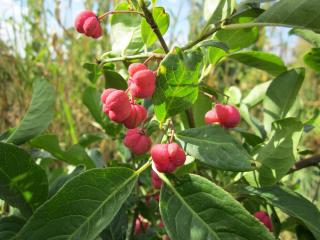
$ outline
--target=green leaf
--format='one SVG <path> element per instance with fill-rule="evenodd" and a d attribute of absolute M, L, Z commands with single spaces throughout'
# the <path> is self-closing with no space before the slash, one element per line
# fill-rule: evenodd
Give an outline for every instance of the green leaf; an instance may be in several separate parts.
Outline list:
<path fill-rule="evenodd" d="M 205 0 L 204 5 L 204 17 L 207 22 L 207 26 L 211 24 L 215 24 L 225 19 L 232 14 L 233 10 L 234 10 L 235 4 L 234 0 Z"/>
<path fill-rule="evenodd" d="M 59 143 L 58 137 L 55 135 L 43 135 L 33 139 L 30 143 L 30 145 L 37 148 L 43 149 L 50 153 L 56 158 L 69 164 L 73 165 L 77 165 L 84 164 L 88 169 L 96 167 L 93 161 L 88 155 L 83 147 L 79 144 L 73 145 L 68 149 L 64 151 L 60 148 Z"/>
<path fill-rule="evenodd" d="M 273 80 L 270 85 L 266 93 L 266 96 L 263 102 L 264 112 L 264 121 L 265 129 L 269 132 L 273 121 L 289 117 L 289 112 L 291 108 L 294 104 L 300 89 L 304 80 L 305 72 L 303 68 L 296 68 L 283 73 Z"/>
<path fill-rule="evenodd" d="M 161 189 L 160 208 L 160 212 L 167 231 L 171 239 L 178 240 L 194 239 L 201 240 L 206 240 L 210 239 L 215 240 L 235 239 L 248 240 L 270 240 L 274 239 L 267 229 L 248 212 L 242 206 L 239 202 L 221 188 L 213 183 L 202 177 L 195 175 L 187 175 L 186 177 L 176 182 L 174 186 L 165 184 Z"/>
<path fill-rule="evenodd" d="M 85 166 L 83 165 L 79 165 L 69 174 L 61 174 L 50 184 L 49 189 L 49 198 L 50 198 L 68 181 L 72 178 L 76 176 L 85 171 Z"/>
<path fill-rule="evenodd" d="M 311 68 L 318 72 L 320 72 L 320 48 L 313 48 L 312 50 L 304 55 L 304 62 Z"/>
<path fill-rule="evenodd" d="M 13 238 L 16 234 L 23 226 L 25 222 L 26 221 L 21 218 L 16 216 L 11 216 L 7 217 L 4 217 L 0 218 L 0 239 L 7 240 L 9 240 Z"/>
<path fill-rule="evenodd" d="M 128 14 L 113 14 L 110 18 L 111 29 L 110 36 L 111 36 L 112 52 L 117 53 L 124 55 L 137 53 L 144 46 L 143 41 L 141 35 L 141 27 L 140 29 L 141 21 L 141 16 L 137 14 L 132 13 L 132 14 L 126 13 Z M 114 8 L 115 11 L 120 10 L 130 10 L 130 4 L 126 3 L 127 2 L 122 2 Z"/>
<path fill-rule="evenodd" d="M 236 139 L 233 138 L 227 131 L 219 126 L 215 125 L 213 126 L 206 126 L 198 128 L 188 129 L 183 131 L 176 134 L 177 139 L 181 144 L 188 154 L 194 157 L 204 163 L 218 169 L 232 171 L 248 171 L 252 170 L 250 162 L 251 157 Z"/>
<path fill-rule="evenodd" d="M 320 239 L 320 213 L 316 206 L 309 201 L 301 195 L 287 188 L 279 186 L 275 186 L 262 188 L 254 188 L 250 186 L 247 186 L 239 191 L 244 190 L 244 194 L 245 193 L 260 197 L 266 200 L 270 204 L 280 209 L 287 214 L 302 221 L 306 226 L 313 234 L 316 239 Z"/>
<path fill-rule="evenodd" d="M 241 117 L 252 129 L 256 135 L 260 136 L 261 138 L 265 138 L 266 134 L 264 127 L 263 127 L 258 119 L 253 116 L 249 110 L 248 106 L 245 104 L 241 104 L 239 110 Z"/>
<path fill-rule="evenodd" d="M 132 191 L 139 176 L 133 170 L 125 168 L 107 168 L 105 169 L 93 169 L 76 176 L 66 183 L 60 191 L 38 209 L 18 234 L 16 240 L 68 239 L 81 239 L 92 240 L 96 238 L 104 228 L 108 226 Z"/>
<path fill-rule="evenodd" d="M 170 22 L 170 18 L 169 14 L 166 13 L 164 8 L 162 7 L 155 7 L 150 10 L 155 21 L 159 28 L 161 34 L 163 35 L 167 32 Z M 147 22 L 145 18 L 143 18 L 141 22 L 141 30 L 142 38 L 146 46 L 149 47 L 157 40 L 157 37 L 153 31 L 153 30 Z"/>
<path fill-rule="evenodd" d="M 210 39 L 212 40 L 207 40 L 203 41 L 198 44 L 197 43 L 197 47 L 212 47 L 221 49 L 225 51 L 226 52 L 230 51 L 229 50 L 228 46 L 225 43 L 217 41 Z"/>
<path fill-rule="evenodd" d="M 264 186 L 271 185 L 275 183 L 288 173 L 289 169 L 293 166 L 295 162 L 298 158 L 298 154 L 297 149 L 303 130 L 303 124 L 294 118 L 288 118 L 274 122 L 269 141 L 257 152 L 257 161 L 261 162 L 262 166 L 258 170 L 258 177 L 260 184 Z"/>
<path fill-rule="evenodd" d="M 260 103 L 265 97 L 267 90 L 269 87 L 271 83 L 271 81 L 268 81 L 261 83 L 253 87 L 249 94 L 241 101 L 245 104 L 250 108 Z"/>
<path fill-rule="evenodd" d="M 199 127 L 205 125 L 204 118 L 204 116 L 209 109 L 212 108 L 212 100 L 206 96 L 200 94 L 197 99 L 195 103 L 192 106 L 192 110 L 194 118 L 195 124 L 195 126 Z"/>
<path fill-rule="evenodd" d="M 276 76 L 286 71 L 287 69 L 282 59 L 275 55 L 271 53 L 255 51 L 241 51 L 243 52 L 239 52 L 228 55 L 228 58 L 230 58 L 246 65 L 252 67 L 265 71 L 272 75 Z"/>
<path fill-rule="evenodd" d="M 48 181 L 45 172 L 42 168 L 35 164 L 33 160 L 29 154 L 23 150 L 11 144 L 1 143 L 0 141 L 0 198 L 4 200 L 14 207 L 18 208 L 24 216 L 30 216 L 34 210 L 46 200 L 48 195 Z"/>
<path fill-rule="evenodd" d="M 202 61 L 202 55 L 200 50 L 183 52 L 178 48 L 174 48 L 165 58 L 161 63 L 159 67 L 156 83 L 156 90 L 153 96 L 154 111 L 158 120 L 162 122 L 168 117 L 175 115 L 188 108 L 196 101 L 198 94 L 198 80 L 200 69 L 200 65 Z"/>
<path fill-rule="evenodd" d="M 128 87 L 126 80 L 121 76 L 118 72 L 114 71 L 105 68 L 104 67 L 103 72 L 105 79 L 105 88 L 113 88 L 122 90 L 126 90 Z"/>
<path fill-rule="evenodd" d="M 281 0 L 273 5 L 266 11 L 257 18 L 255 22 L 273 25 L 282 26 L 295 27 L 299 27 L 313 30 L 319 33 L 320 29 L 320 24 L 318 20 L 320 18 L 320 14 L 318 10 L 320 7 L 320 1 L 316 0 Z"/>
<path fill-rule="evenodd" d="M 253 28 L 226 30 L 226 29 L 218 31 L 215 36 L 215 40 L 216 39 L 222 42 L 223 42 L 229 47 L 230 51 L 234 51 L 245 48 L 251 45 L 257 41 L 259 35 L 259 31 L 257 27 L 253 27 Z M 251 9 L 240 13 L 231 18 L 231 24 L 246 23 L 251 22 L 262 13 L 262 10 L 258 9 Z"/>
<path fill-rule="evenodd" d="M 86 63 L 83 65 L 83 69 L 84 67 L 88 72 L 87 76 L 91 83 L 92 82 L 94 84 L 96 83 L 98 79 L 102 74 L 102 73 L 98 65 L 96 64 L 90 63 Z"/>
<path fill-rule="evenodd" d="M 308 42 L 314 45 L 315 47 L 320 48 L 320 34 L 318 34 L 314 32 L 311 30 L 303 29 L 299 29 L 295 28 L 295 29 L 290 30 L 289 34 L 293 34 L 299 36 Z"/>
<path fill-rule="evenodd" d="M 24 116 L 18 127 L 15 130 L 10 136 L 6 142 L 17 144 L 21 144 L 25 142 L 42 133 L 49 125 L 54 115 L 55 96 L 54 89 L 47 81 L 42 80 L 36 80 L 33 85 L 33 91 L 31 103 L 26 114 Z"/>
<path fill-rule="evenodd" d="M 106 138 L 107 137 L 103 134 L 97 133 L 86 133 L 81 136 L 79 140 L 79 144 L 84 147 L 86 147 L 93 143 L 100 141 Z"/>
<path fill-rule="evenodd" d="M 103 240 L 125 240 L 128 228 L 128 215 L 126 211 L 126 208 L 123 206 L 119 211 L 110 224 L 100 235 L 101 236 Z"/>

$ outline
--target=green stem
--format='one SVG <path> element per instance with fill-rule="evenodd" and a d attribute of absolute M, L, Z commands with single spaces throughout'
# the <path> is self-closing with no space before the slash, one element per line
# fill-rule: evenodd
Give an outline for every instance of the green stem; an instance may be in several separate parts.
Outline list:
<path fill-rule="evenodd" d="M 129 56 L 125 56 L 113 58 L 109 58 L 101 60 L 98 62 L 101 64 L 113 62 L 124 61 L 134 60 L 141 59 L 146 59 L 151 57 L 161 59 L 162 59 L 166 56 L 164 54 L 152 53 L 148 53 L 144 54 L 134 55 Z"/>
<path fill-rule="evenodd" d="M 99 22 L 100 21 L 105 17 L 112 14 L 131 14 L 129 13 L 137 14 L 143 17 L 145 17 L 143 13 L 137 11 L 125 10 L 112 10 L 110 11 L 109 11 L 98 17 Z"/>
<path fill-rule="evenodd" d="M 152 14 L 147 7 L 144 1 L 145 0 L 139 0 L 138 3 L 144 14 L 146 20 L 148 24 L 149 24 L 153 31 L 156 35 L 161 45 L 165 52 L 166 53 L 170 52 L 169 51 L 169 49 L 160 31 L 158 26 L 153 17 Z"/>
<path fill-rule="evenodd" d="M 207 32 L 203 34 L 197 39 L 193 41 L 188 43 L 188 44 L 183 47 L 182 46 L 182 50 L 186 50 L 191 48 L 199 43 L 204 40 L 211 36 L 211 35 L 219 30 L 221 30 L 221 26 L 220 26 L 213 28 Z"/>
<path fill-rule="evenodd" d="M 146 163 L 137 170 L 134 172 L 138 175 L 141 174 L 143 172 L 150 166 L 151 166 L 151 161 L 152 163 L 151 156 Z"/>

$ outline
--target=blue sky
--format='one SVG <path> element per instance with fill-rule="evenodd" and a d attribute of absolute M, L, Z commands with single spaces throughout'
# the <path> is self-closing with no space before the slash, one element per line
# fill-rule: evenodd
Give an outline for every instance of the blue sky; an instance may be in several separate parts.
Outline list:
<path fill-rule="evenodd" d="M 189 1 L 173 0 L 158 0 L 156 5 L 162 6 L 169 12 L 170 16 L 179 16 L 176 27 L 177 28 L 173 29 L 176 37 L 176 45 L 182 45 L 186 43 L 188 39 L 189 26 L 188 21 L 188 15 L 192 13 L 190 9 Z M 6 20 L 11 17 L 13 18 L 16 23 L 21 23 L 21 12 L 26 13 L 27 9 L 23 4 L 24 0 L 0 0 L 0 38 L 6 41 L 10 42 L 10 38 L 12 34 L 12 23 L 8 23 Z M 78 12 L 84 9 L 83 0 L 71 0 L 73 1 L 63 0 L 61 2 L 61 18 L 65 27 L 72 27 L 74 19 Z M 296 38 L 292 36 L 288 36 L 288 29 L 284 28 L 277 28 L 277 32 L 276 37 L 271 39 L 273 48 L 268 50 L 278 54 L 277 47 L 281 43 L 280 38 L 284 39 L 289 42 L 292 48 L 296 42 Z M 48 25 L 50 32 L 54 32 L 61 33 L 61 29 L 53 18 L 49 18 Z M 50 16 L 54 11 L 54 0 L 46 0 L 46 8 Z M 286 62 L 290 60 L 290 54 L 287 56 L 282 56 Z M 165 40 L 169 40 L 170 33 L 168 32 L 165 36 Z M 23 45 L 23 39 L 20 44 Z M 70 1 L 71 5 L 69 5 Z"/>

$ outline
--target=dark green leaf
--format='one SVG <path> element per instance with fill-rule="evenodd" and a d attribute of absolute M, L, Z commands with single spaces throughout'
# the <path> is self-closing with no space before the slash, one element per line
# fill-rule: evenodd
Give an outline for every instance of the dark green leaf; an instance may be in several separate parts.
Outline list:
<path fill-rule="evenodd" d="M 256 159 L 263 164 L 258 170 L 259 174 L 258 178 L 261 185 L 271 185 L 279 180 L 288 173 L 289 169 L 293 166 L 295 162 L 298 158 L 298 154 L 297 149 L 303 130 L 303 124 L 294 118 L 288 118 L 274 122 L 269 141 L 258 151 Z"/>
<path fill-rule="evenodd" d="M 54 88 L 46 81 L 42 80 L 36 80 L 33 85 L 33 91 L 31 103 L 26 114 L 24 116 L 18 127 L 15 130 L 10 136 L 6 142 L 17 144 L 21 144 L 29 140 L 38 135 L 49 126 L 50 123 L 53 118 L 54 114 L 55 95 Z"/>
<path fill-rule="evenodd" d="M 318 20 L 320 16 L 318 9 L 320 8 L 320 1 L 316 0 L 281 0 L 273 5 L 266 11 L 257 18 L 255 22 L 260 23 L 283 26 L 294 27 L 299 27 L 313 30 L 320 33 L 320 24 Z"/>
<path fill-rule="evenodd" d="M 126 80 L 121 76 L 118 72 L 110 70 L 104 68 L 103 71 L 103 72 L 105 79 L 105 88 L 113 88 L 122 90 L 126 90 L 128 87 Z"/>
<path fill-rule="evenodd" d="M 81 136 L 79 140 L 79 144 L 84 147 L 86 147 L 93 143 L 98 142 L 96 141 L 100 141 L 106 138 L 106 136 L 102 134 L 96 133 L 86 133 Z"/>
<path fill-rule="evenodd" d="M 316 206 L 314 205 L 308 200 L 299 194 L 289 189 L 284 187 L 276 186 L 261 188 L 255 188 L 248 186 L 240 190 L 246 193 L 251 194 L 255 196 L 259 196 L 264 199 L 270 204 L 277 207 L 290 216 L 294 217 L 302 221 L 309 229 L 314 235 L 315 239 L 320 239 L 320 213 Z"/>
<path fill-rule="evenodd" d="M 311 232 L 303 226 L 302 225 L 298 225 L 295 230 L 296 230 L 296 233 L 298 240 L 316 240 Z"/>
<path fill-rule="evenodd" d="M 215 125 L 216 126 L 206 126 L 198 128 L 188 129 L 183 131 L 176 134 L 177 139 L 179 140 L 181 144 L 188 154 L 213 167 L 224 170 L 233 171 L 247 171 L 252 170 L 250 162 L 251 157 L 236 139 L 235 139 L 224 129 L 219 126 Z"/>
<path fill-rule="evenodd" d="M 88 169 L 96 167 L 93 161 L 88 155 L 83 147 L 79 144 L 73 145 L 68 149 L 65 151 L 60 148 L 59 143 L 58 137 L 55 135 L 43 135 L 34 139 L 30 142 L 31 146 L 38 148 L 43 149 L 50 153 L 55 157 L 60 160 L 72 165 L 77 165 L 84 164 Z"/>
<path fill-rule="evenodd" d="M 160 7 L 155 7 L 150 10 L 155 21 L 159 28 L 161 34 L 164 35 L 168 29 L 170 21 L 170 19 L 169 14 L 166 13 L 164 8 Z M 153 31 L 153 30 L 147 22 L 145 18 L 143 18 L 141 22 L 141 30 L 142 38 L 146 46 L 149 47 L 157 40 L 157 37 Z"/>
<path fill-rule="evenodd" d="M 83 165 L 79 165 L 69 174 L 61 174 L 50 184 L 49 189 L 49 198 L 50 198 L 68 181 L 72 178 L 76 176 L 85 171 L 85 166 Z"/>
<path fill-rule="evenodd" d="M 99 66 L 96 64 L 90 63 L 86 63 L 83 65 L 83 69 L 84 67 L 88 72 L 87 76 L 90 81 L 94 84 L 96 83 L 98 79 L 102 74 L 102 73 Z"/>
<path fill-rule="evenodd" d="M 266 96 L 263 102 L 264 110 L 264 121 L 265 128 L 268 132 L 271 127 L 271 123 L 276 120 L 282 119 L 291 116 L 289 112 L 296 100 L 299 91 L 303 82 L 305 74 L 304 69 L 300 68 L 298 69 L 293 69 L 283 73 L 273 80 L 270 85 L 266 93 Z"/>
<path fill-rule="evenodd" d="M 9 240 L 13 238 L 19 231 L 23 226 L 25 222 L 23 219 L 16 216 L 11 216 L 7 217 L 4 217 L 0 218 L 0 239 L 5 240 Z"/>
<path fill-rule="evenodd" d="M 47 199 L 48 193 L 48 181 L 45 173 L 43 169 L 34 163 L 32 158 L 28 153 L 14 145 L 0 142 L 0 198 L 6 201 L 14 207 L 19 208 L 23 215 L 27 216 L 31 215 L 33 211 Z"/>
<path fill-rule="evenodd" d="M 143 41 L 141 35 L 141 27 L 140 29 L 141 21 L 141 16 L 133 13 L 131 14 L 113 14 L 110 18 L 111 30 L 110 35 L 111 37 L 112 51 L 119 54 L 124 55 L 129 54 L 133 54 L 139 51 L 143 46 Z M 130 10 L 130 4 L 126 3 L 127 2 L 122 2 L 113 9 L 116 10 Z"/>
<path fill-rule="evenodd" d="M 125 240 L 128 226 L 128 215 L 126 211 L 125 207 L 122 207 L 112 221 L 108 227 L 103 232 L 100 236 L 101 236 L 103 240 Z"/>
<path fill-rule="evenodd" d="M 274 239 L 267 229 L 248 212 L 242 206 L 239 202 L 221 188 L 213 183 L 202 177 L 195 175 L 187 175 L 186 177 L 178 181 L 172 186 L 165 185 L 161 191 L 160 208 L 160 212 L 168 233 L 171 239 L 178 240 L 194 239 L 199 240 L 206 240 L 210 239 L 215 240 L 235 239 L 248 240 L 270 240 Z"/>
<path fill-rule="evenodd" d="M 108 168 L 104 169 L 94 169 L 83 173 L 73 178 L 63 186 L 61 190 L 37 210 L 18 234 L 16 238 L 18 240 L 68 239 L 81 239 L 92 240 L 96 238 L 104 228 L 108 226 L 132 191 L 138 176 L 134 171 L 124 168 Z"/>
<path fill-rule="evenodd" d="M 233 51 L 245 48 L 255 43 L 258 38 L 259 34 L 259 32 L 258 28 L 254 27 L 254 28 L 241 29 L 227 30 L 219 30 L 215 36 L 215 38 L 220 41 L 223 42 L 229 47 L 230 51 Z M 258 9 L 251 9 L 240 13 L 232 18 L 231 23 L 235 24 L 242 23 L 246 23 L 251 22 L 262 13 L 262 11 Z"/>
<path fill-rule="evenodd" d="M 255 51 L 241 51 L 243 52 L 239 52 L 228 55 L 228 57 L 251 67 L 266 71 L 267 72 L 272 75 L 276 76 L 287 70 L 287 69 L 282 59 L 275 55 L 271 53 Z"/>
<path fill-rule="evenodd" d="M 312 50 L 304 55 L 304 62 L 311 68 L 318 72 L 320 72 L 320 48 L 313 48 Z"/>
<path fill-rule="evenodd" d="M 154 110 L 157 118 L 161 123 L 168 117 L 175 115 L 188 108 L 196 101 L 198 94 L 198 80 L 202 55 L 199 50 L 193 51 L 183 52 L 178 48 L 174 48 L 161 63 L 159 67 L 156 83 L 156 90 L 153 96 Z"/>
<path fill-rule="evenodd" d="M 199 47 L 212 47 L 221 49 L 225 51 L 226 52 L 230 51 L 229 50 L 228 46 L 225 43 L 213 40 L 206 40 L 201 42 L 196 46 Z"/>

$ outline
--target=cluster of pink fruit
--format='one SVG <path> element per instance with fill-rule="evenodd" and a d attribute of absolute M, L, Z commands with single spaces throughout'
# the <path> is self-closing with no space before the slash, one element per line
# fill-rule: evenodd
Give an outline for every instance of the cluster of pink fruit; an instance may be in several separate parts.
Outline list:
<path fill-rule="evenodd" d="M 96 39 L 102 36 L 102 28 L 101 28 L 99 19 L 95 13 L 89 10 L 85 10 L 78 14 L 75 20 L 75 23 L 74 23 L 76 30 L 80 33 L 82 33 L 89 37 L 95 38 Z"/>
<path fill-rule="evenodd" d="M 101 101 L 103 105 L 103 112 L 113 121 L 124 124 L 125 127 L 129 129 L 124 139 L 124 144 L 136 155 L 144 154 L 150 150 L 152 143 L 150 137 L 146 135 L 144 129 L 137 128 L 147 117 L 147 110 L 141 105 L 136 104 L 134 98 L 148 98 L 153 95 L 155 88 L 155 83 L 156 77 L 154 72 L 147 68 L 144 64 L 138 63 L 134 63 L 129 66 L 128 73 L 129 71 L 128 88 L 132 98 L 130 102 L 129 97 L 125 91 L 110 88 L 105 90 L 104 91 L 101 96 Z M 152 148 L 151 153 L 152 158 L 158 171 L 163 172 L 173 172 L 178 167 L 184 164 L 186 157 L 184 152 L 178 144 L 174 143 L 167 144 L 157 144 Z"/>

